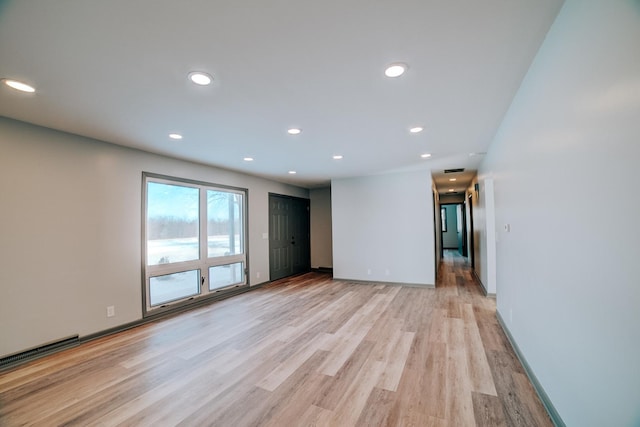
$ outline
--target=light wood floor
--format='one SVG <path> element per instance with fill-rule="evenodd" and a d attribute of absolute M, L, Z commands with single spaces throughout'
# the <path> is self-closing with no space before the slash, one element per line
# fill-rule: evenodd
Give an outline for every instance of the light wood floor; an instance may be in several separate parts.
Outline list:
<path fill-rule="evenodd" d="M 81 345 L 0 374 L 0 426 L 42 425 L 215 426 L 547 426 L 552 424 L 496 320 L 494 300 L 484 297 L 461 258 L 448 253 L 440 270 L 440 280 L 436 289 L 336 281 L 326 274 L 312 273 L 289 279 L 184 314 Z"/>

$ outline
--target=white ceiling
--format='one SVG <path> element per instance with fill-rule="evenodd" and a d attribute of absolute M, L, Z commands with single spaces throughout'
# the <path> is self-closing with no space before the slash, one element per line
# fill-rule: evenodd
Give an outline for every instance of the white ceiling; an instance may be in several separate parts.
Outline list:
<path fill-rule="evenodd" d="M 477 168 L 482 157 L 468 154 L 485 152 L 518 87 L 560 7 L 563 0 L 190 0 L 186 1 L 166 0 L 0 0 L 0 78 L 15 78 L 36 86 L 37 93 L 29 95 L 0 86 L 0 115 L 117 144 L 253 174 L 310 188 L 327 185 L 331 179 L 417 169 L 431 169 L 436 177 L 444 168 Z M 214 75 L 214 85 L 198 87 L 186 79 L 189 71 L 202 70 Z M 394 80 L 382 75 L 386 64 L 399 61 L 410 65 L 406 74 Z M 304 131 L 296 137 L 285 133 L 288 127 L 300 127 Z M 179 143 L 167 138 L 172 131 L 185 135 Z M 420 134 L 410 134 L 407 128 L 419 125 L 426 129 Z M 432 153 L 431 159 L 421 159 L 421 153 Z M 331 159 L 336 153 L 345 156 L 339 161 Z M 256 159 L 250 163 L 242 161 L 247 155 Z M 445 179 L 442 192 L 451 188 Z"/>

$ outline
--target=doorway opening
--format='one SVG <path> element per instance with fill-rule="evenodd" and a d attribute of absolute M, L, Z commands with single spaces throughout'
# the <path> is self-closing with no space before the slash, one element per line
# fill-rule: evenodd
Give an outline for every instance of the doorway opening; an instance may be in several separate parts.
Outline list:
<path fill-rule="evenodd" d="M 471 267 L 472 271 L 475 271 L 475 244 L 474 227 L 473 204 L 473 195 L 469 194 L 466 202 L 467 208 L 468 228 L 467 226 L 468 233 L 468 237 L 467 241 L 469 242 L 468 249 L 468 257 Z"/>
<path fill-rule="evenodd" d="M 468 252 L 466 222 L 466 212 L 462 203 L 457 203 L 453 204 L 441 204 L 441 220 L 442 224 L 441 235 L 442 246 L 443 250 L 457 250 L 461 256 L 466 257 Z"/>

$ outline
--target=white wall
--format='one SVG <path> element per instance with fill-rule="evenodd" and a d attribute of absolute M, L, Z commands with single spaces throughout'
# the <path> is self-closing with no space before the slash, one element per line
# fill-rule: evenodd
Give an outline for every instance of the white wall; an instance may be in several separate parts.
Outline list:
<path fill-rule="evenodd" d="M 341 279 L 362 280 L 435 285 L 434 257 L 433 203 L 431 175 L 422 171 L 336 180 L 332 181 L 332 201 L 334 276 Z"/>
<path fill-rule="evenodd" d="M 484 173 L 481 170 L 478 180 L 479 186 L 477 208 L 474 212 L 474 227 L 476 228 L 477 246 L 479 250 L 476 265 L 476 273 L 480 280 L 487 294 L 495 295 L 497 291 L 496 276 L 496 237 L 494 181 L 490 174 Z"/>
<path fill-rule="evenodd" d="M 490 172 L 480 170 L 478 176 L 472 181 L 472 188 L 476 182 L 479 185 L 477 193 L 473 188 L 467 190 L 473 192 L 473 206 L 475 266 L 474 267 L 476 275 L 485 291 L 488 295 L 495 296 L 497 287 L 496 280 L 496 235 L 494 181 Z"/>
<path fill-rule="evenodd" d="M 311 258 L 311 268 L 327 267 L 330 268 L 333 266 L 332 243 L 331 193 L 331 187 L 309 190 L 310 206 Z"/>
<path fill-rule="evenodd" d="M 262 240 L 262 233 L 268 233 L 268 192 L 308 198 L 307 190 L 240 174 L 146 153 L 6 119 L 0 117 L 0 357 L 73 334 L 83 336 L 141 319 L 141 247 L 142 171 L 245 188 L 249 190 L 249 260 L 251 283 L 256 284 L 269 279 L 268 240 Z M 107 305 L 115 305 L 116 317 L 106 318 Z"/>
<path fill-rule="evenodd" d="M 567 0 L 555 22 L 508 112 L 481 168 L 480 178 L 491 176 L 495 184 L 497 243 L 497 307 L 509 330 L 542 386 L 565 423 L 570 426 L 640 426 L 640 283 L 638 274 L 640 199 L 635 193 L 640 155 L 640 1 L 603 1 Z M 503 230 L 510 223 L 511 232 Z"/>

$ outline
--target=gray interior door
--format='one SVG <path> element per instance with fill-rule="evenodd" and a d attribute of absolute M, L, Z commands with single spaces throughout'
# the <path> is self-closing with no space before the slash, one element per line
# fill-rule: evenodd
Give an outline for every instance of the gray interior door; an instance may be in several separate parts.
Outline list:
<path fill-rule="evenodd" d="M 269 245 L 270 281 L 308 271 L 310 268 L 310 241 L 309 234 L 310 230 L 309 207 L 309 201 L 305 199 L 269 194 Z"/>
<path fill-rule="evenodd" d="M 292 262 L 292 274 L 296 274 L 308 271 L 310 268 L 310 223 L 309 200 L 305 199 L 291 199 L 293 213 L 290 217 L 290 221 Z"/>

